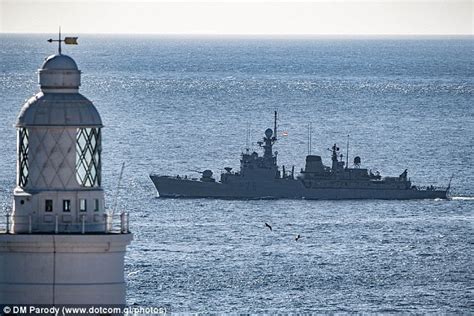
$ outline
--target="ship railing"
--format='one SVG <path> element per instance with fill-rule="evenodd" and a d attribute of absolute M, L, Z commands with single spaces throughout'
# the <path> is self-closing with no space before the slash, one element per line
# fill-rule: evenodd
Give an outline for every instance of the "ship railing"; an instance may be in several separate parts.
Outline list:
<path fill-rule="evenodd" d="M 129 220 L 129 214 L 125 212 L 118 214 L 99 214 L 89 217 L 85 214 L 80 214 L 76 221 L 69 220 L 65 221 L 62 214 L 50 214 L 47 221 L 44 217 L 29 215 L 20 216 L 8 213 L 0 217 L 0 233 L 15 234 L 34 234 L 43 233 L 66 234 L 70 233 L 75 234 L 126 234 L 130 233 Z"/>
<path fill-rule="evenodd" d="M 419 191 L 444 191 L 448 189 L 447 187 L 439 186 L 428 185 L 426 186 L 419 186 L 413 185 L 412 188 Z"/>

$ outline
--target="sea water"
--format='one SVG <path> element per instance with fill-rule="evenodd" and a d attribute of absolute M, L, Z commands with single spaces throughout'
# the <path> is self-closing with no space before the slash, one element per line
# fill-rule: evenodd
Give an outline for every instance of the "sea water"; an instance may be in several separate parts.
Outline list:
<path fill-rule="evenodd" d="M 474 170 L 473 152 L 474 138 L 474 66 L 472 37 L 446 38 L 421 37 L 407 38 L 284 38 L 117 36 L 80 35 L 78 46 L 65 46 L 62 51 L 74 58 L 82 72 L 81 93 L 94 102 L 103 119 L 103 182 L 109 207 L 117 197 L 118 209 L 131 213 L 130 223 L 135 239 L 126 255 L 127 302 L 131 305 L 163 307 L 172 312 L 286 313 L 291 312 L 474 312 L 473 244 Z M 259 151 L 257 143 L 266 128 L 273 127 L 273 110 L 279 113 L 277 149 L 279 164 L 300 169 L 308 152 L 308 123 L 313 125 L 311 153 L 321 155 L 326 164 L 330 164 L 330 147 L 336 142 L 345 153 L 349 134 L 349 164 L 356 155 L 362 157 L 362 166 L 387 175 L 397 176 L 406 169 L 414 184 L 447 186 L 452 175 L 452 200 L 388 201 L 315 201 L 293 200 L 253 201 L 160 199 L 148 175 L 152 173 L 200 177 L 191 170 L 212 169 L 217 176 L 226 167 L 239 168 L 239 155 L 246 147 Z M 36 72 L 45 57 L 56 52 L 56 45 L 45 42 L 51 35 L 0 35 L 0 204 L 4 213 L 10 209 L 15 181 L 16 140 L 15 121 L 23 102 L 38 90 Z M 125 166 L 121 185 L 117 193 L 119 173 L 123 161 Z M 264 222 L 273 226 L 273 232 L 264 226 Z"/>

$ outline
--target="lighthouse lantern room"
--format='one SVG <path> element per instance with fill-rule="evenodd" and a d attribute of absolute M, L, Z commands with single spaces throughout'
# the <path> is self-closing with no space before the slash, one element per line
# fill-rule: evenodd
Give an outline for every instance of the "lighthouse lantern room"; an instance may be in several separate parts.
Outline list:
<path fill-rule="evenodd" d="M 105 225 L 104 194 L 101 185 L 101 135 L 102 121 L 93 103 L 79 93 L 80 79 L 80 72 L 73 59 L 66 55 L 58 54 L 47 58 L 39 71 L 40 92 L 28 100 L 21 110 L 16 125 L 18 138 L 17 186 L 14 192 L 14 209 L 11 228 L 13 232 L 78 232 L 84 229 L 88 232 L 104 230 Z"/>

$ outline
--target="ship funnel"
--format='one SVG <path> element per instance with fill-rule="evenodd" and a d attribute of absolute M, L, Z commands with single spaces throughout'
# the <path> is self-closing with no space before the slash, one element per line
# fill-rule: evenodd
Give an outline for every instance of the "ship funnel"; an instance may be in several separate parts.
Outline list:
<path fill-rule="evenodd" d="M 313 155 L 308 155 L 306 158 L 305 172 L 310 173 L 323 173 L 324 171 L 324 166 L 322 162 L 321 156 Z"/>

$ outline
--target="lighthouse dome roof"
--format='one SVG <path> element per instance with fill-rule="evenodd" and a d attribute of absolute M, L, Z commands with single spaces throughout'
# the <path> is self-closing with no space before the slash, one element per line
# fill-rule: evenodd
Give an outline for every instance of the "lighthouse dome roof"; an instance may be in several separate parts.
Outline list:
<path fill-rule="evenodd" d="M 75 61 L 70 56 L 59 54 L 52 55 L 45 59 L 45 60 L 38 72 L 39 78 L 39 83 L 42 91 L 49 93 L 77 93 L 80 85 L 81 85 L 81 73 Z"/>
<path fill-rule="evenodd" d="M 28 100 L 23 106 L 19 114 L 16 125 L 18 127 L 51 126 L 89 127 L 102 127 L 102 120 L 97 110 L 91 101 L 79 93 L 46 93 L 40 92 Z"/>
<path fill-rule="evenodd" d="M 70 57 L 66 55 L 58 54 L 54 55 L 52 55 L 46 58 L 44 62 L 41 67 L 41 69 L 56 70 L 79 70 L 77 65 L 75 61 Z"/>

